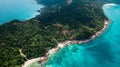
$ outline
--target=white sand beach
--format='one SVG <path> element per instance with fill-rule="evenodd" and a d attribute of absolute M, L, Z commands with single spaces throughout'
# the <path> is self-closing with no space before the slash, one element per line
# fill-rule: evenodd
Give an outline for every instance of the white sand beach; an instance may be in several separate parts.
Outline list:
<path fill-rule="evenodd" d="M 45 56 L 37 58 L 36 58 L 26 61 L 22 67 L 30 67 L 28 66 L 35 62 L 38 61 L 36 62 L 41 62 L 39 63 L 44 65 L 43 62 L 45 63 L 45 60 L 46 62 L 49 56 L 50 55 L 57 52 L 58 51 L 62 48 L 68 45 L 73 44 L 79 44 L 86 43 L 92 40 L 97 37 L 106 29 L 110 22 L 109 20 L 105 20 L 104 26 L 103 29 L 97 32 L 92 36 L 91 37 L 91 38 L 84 40 L 78 41 L 80 40 L 69 40 L 62 42 L 58 43 L 58 46 L 48 51 Z M 41 65 L 40 67 L 42 67 Z"/>

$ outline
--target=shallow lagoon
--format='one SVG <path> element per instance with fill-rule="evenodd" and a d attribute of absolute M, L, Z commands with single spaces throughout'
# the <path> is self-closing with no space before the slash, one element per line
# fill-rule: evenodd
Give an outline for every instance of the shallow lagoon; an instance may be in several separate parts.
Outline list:
<path fill-rule="evenodd" d="M 34 17 L 40 13 L 38 12 L 36 11 L 41 9 L 40 8 L 44 7 L 43 6 L 39 4 L 37 4 L 36 0 L 0 0 L 0 25 L 15 19 L 24 20 L 26 20 Z"/>
<path fill-rule="evenodd" d="M 44 67 L 120 67 L 120 29 L 119 31 L 120 27 L 120 6 L 112 3 L 113 4 L 107 4 L 103 6 L 103 8 L 105 15 L 109 18 L 111 22 L 107 30 L 103 32 L 104 33 L 99 36 L 99 37 L 88 43 L 77 45 L 71 45 L 66 47 L 62 49 L 61 50 L 50 57 Z"/>

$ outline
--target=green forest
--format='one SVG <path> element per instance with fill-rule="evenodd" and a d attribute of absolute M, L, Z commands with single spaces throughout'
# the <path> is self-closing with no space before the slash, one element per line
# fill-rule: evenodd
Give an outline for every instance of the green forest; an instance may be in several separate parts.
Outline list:
<path fill-rule="evenodd" d="M 67 5 L 66 0 L 52 0 L 54 1 L 48 0 L 37 0 L 38 2 L 39 3 L 45 5 L 46 7 L 42 9 L 42 10 L 41 14 L 29 20 L 23 21 L 17 20 L 17 19 L 5 24 L 1 25 L 0 26 L 0 67 L 21 67 L 21 65 L 27 60 L 21 56 L 19 50 L 22 49 L 22 52 L 26 55 L 28 59 L 36 58 L 37 57 L 44 56 L 47 51 L 52 48 L 56 46 L 57 46 L 58 42 L 61 42 L 67 40 L 82 40 L 90 38 L 95 32 L 100 30 L 102 29 L 104 24 L 104 20 L 107 19 L 104 14 L 101 8 L 103 4 L 107 2 L 108 1 L 103 1 L 91 0 L 93 1 L 87 0 L 72 0 L 74 1 L 70 4 L 68 4 Z"/>

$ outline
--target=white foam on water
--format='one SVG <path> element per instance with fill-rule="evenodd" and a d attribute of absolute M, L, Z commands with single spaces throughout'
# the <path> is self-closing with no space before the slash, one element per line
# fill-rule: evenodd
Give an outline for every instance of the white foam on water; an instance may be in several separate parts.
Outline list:
<path fill-rule="evenodd" d="M 103 7 L 108 8 L 115 6 L 118 6 L 114 3 L 110 3 L 108 4 L 104 4 Z"/>

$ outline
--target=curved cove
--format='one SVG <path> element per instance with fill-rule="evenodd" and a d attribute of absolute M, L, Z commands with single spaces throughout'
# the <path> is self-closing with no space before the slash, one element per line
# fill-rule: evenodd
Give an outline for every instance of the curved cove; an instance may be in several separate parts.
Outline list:
<path fill-rule="evenodd" d="M 25 20 L 32 18 L 39 14 L 40 13 L 36 11 L 39 10 L 43 7 L 42 5 L 37 3 L 36 0 L 0 0 L 0 25 L 13 20 L 15 19 L 22 20 L 22 21 Z"/>
<path fill-rule="evenodd" d="M 50 56 L 48 60 L 44 66 L 45 67 L 120 67 L 120 30 L 119 32 L 120 26 L 120 5 L 117 5 L 113 3 L 109 4 L 105 4 L 103 7 L 104 12 L 107 17 L 108 17 L 111 22 L 107 30 L 101 35 L 97 38 L 88 43 L 76 45 L 77 44 L 68 45 L 70 46 L 65 47 L 56 53 Z"/>

